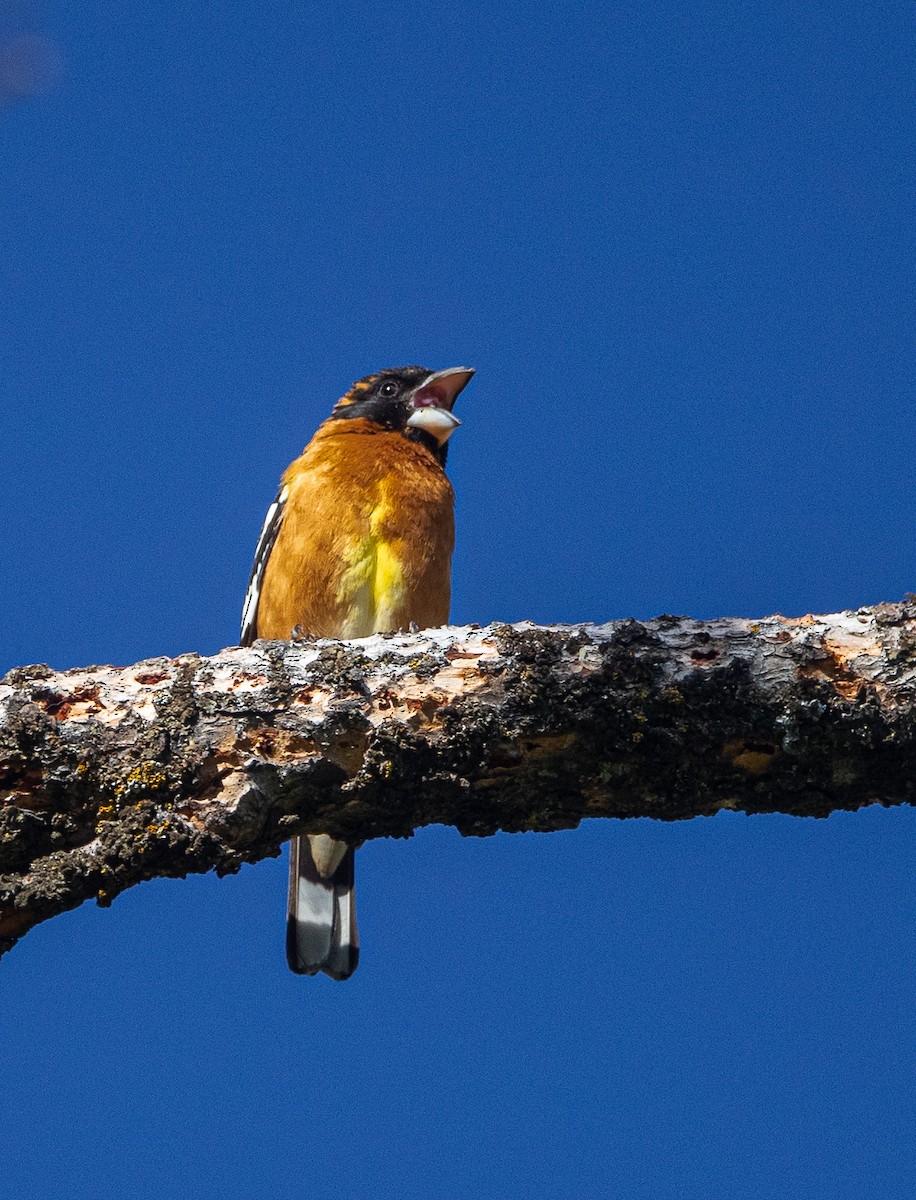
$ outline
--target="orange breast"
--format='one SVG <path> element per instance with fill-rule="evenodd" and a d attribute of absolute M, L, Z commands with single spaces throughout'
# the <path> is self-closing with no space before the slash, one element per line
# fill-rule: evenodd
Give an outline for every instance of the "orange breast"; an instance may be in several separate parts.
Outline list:
<path fill-rule="evenodd" d="M 288 638 L 296 624 L 318 636 L 356 637 L 410 626 L 430 627 L 447 623 L 450 599 L 450 560 L 454 542 L 453 491 L 442 467 L 426 448 L 362 419 L 325 421 L 301 456 L 288 469 L 282 480 L 289 490 L 282 525 L 265 571 L 257 615 L 257 637 Z"/>

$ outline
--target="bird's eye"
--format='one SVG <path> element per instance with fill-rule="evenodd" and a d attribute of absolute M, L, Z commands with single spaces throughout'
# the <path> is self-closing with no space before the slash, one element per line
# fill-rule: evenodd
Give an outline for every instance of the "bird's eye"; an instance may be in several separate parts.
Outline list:
<path fill-rule="evenodd" d="M 388 398 L 396 396 L 399 390 L 397 383 L 393 381 L 386 381 L 381 386 L 379 390 L 379 394 L 384 397 Z"/>

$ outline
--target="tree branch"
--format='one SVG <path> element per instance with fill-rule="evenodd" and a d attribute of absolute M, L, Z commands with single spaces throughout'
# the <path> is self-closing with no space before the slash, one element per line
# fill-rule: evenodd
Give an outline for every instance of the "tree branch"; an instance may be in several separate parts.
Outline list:
<path fill-rule="evenodd" d="M 467 834 L 570 828 L 587 816 L 686 818 L 730 810 L 823 816 L 834 810 L 913 802 L 916 784 L 916 603 L 910 601 L 826 616 L 702 621 L 666 616 L 642 623 L 626 619 L 600 626 L 454 628 L 349 641 L 260 642 L 251 648 L 57 673 L 42 665 L 13 670 L 0 683 L 0 949 L 7 949 L 33 925 L 94 897 L 102 905 L 141 880 L 212 870 L 224 874 L 278 852 L 282 842 L 301 831 L 325 831 L 352 841 L 409 834 L 419 826 L 443 822 Z"/>

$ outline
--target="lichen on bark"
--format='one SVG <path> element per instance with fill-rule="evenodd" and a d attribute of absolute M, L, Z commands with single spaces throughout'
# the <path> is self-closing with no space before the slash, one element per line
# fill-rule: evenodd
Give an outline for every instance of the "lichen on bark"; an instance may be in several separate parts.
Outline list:
<path fill-rule="evenodd" d="M 910 601 L 826 616 L 702 622 L 671 616 L 593 626 L 492 625 L 344 641 L 261 642 L 215 654 L 55 673 L 45 666 L 17 668 L 0 681 L 0 949 L 7 948 L 30 927 L 91 897 L 106 905 L 122 890 L 145 879 L 214 870 L 222 874 L 272 854 L 295 832 L 325 831 L 352 841 L 411 834 L 418 826 L 445 822 L 468 834 L 570 828 L 586 817 L 682 819 L 728 809 L 824 816 L 834 810 L 913 801 L 916 757 L 916 606 Z"/>

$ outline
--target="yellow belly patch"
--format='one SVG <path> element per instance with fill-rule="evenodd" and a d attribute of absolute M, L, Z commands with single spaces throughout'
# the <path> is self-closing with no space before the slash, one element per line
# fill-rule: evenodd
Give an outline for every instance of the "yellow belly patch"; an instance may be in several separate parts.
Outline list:
<path fill-rule="evenodd" d="M 379 528 L 385 516 L 385 505 L 378 505 L 370 516 L 370 534 L 351 549 L 338 589 L 337 598 L 343 608 L 340 637 L 363 637 L 375 632 L 389 632 L 397 627 L 404 597 L 404 581 L 402 568 L 390 542 L 385 541 L 380 534 Z"/>
<path fill-rule="evenodd" d="M 379 542 L 376 546 L 376 563 L 373 598 L 377 631 L 388 631 L 396 628 L 398 621 L 397 614 L 402 606 L 404 596 L 403 573 L 401 566 L 389 543 Z"/>

